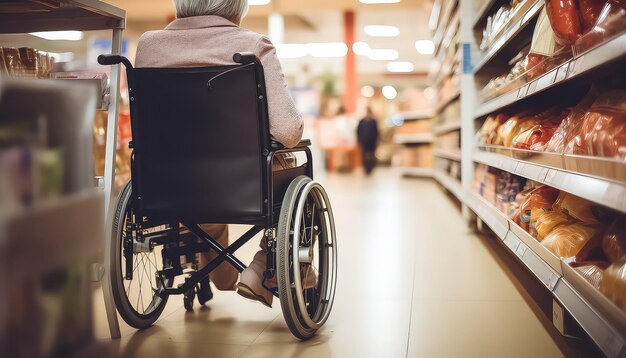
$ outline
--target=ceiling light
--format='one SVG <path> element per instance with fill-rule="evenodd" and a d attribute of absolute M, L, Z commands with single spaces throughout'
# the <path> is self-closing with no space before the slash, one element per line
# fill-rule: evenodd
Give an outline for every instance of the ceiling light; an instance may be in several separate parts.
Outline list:
<path fill-rule="evenodd" d="M 259 5 L 266 5 L 270 3 L 272 1 L 270 0 L 249 0 L 248 3 L 248 4 L 252 6 Z"/>
<path fill-rule="evenodd" d="M 392 61 L 398 59 L 399 55 L 398 51 L 393 49 L 371 49 L 367 55 L 369 59 L 373 60 Z"/>
<path fill-rule="evenodd" d="M 413 72 L 414 68 L 414 67 L 413 63 L 406 61 L 398 61 L 394 62 L 390 62 L 387 64 L 387 68 L 389 72 L 400 73 L 406 73 Z"/>
<path fill-rule="evenodd" d="M 383 96 L 388 99 L 391 100 L 395 99 L 397 95 L 397 91 L 393 86 L 387 85 L 382 88 L 382 90 Z"/>
<path fill-rule="evenodd" d="M 366 85 L 361 88 L 361 94 L 363 97 L 370 98 L 374 96 L 375 92 L 374 88 L 372 86 Z"/>
<path fill-rule="evenodd" d="M 74 41 L 78 41 L 83 39 L 83 33 L 80 31 L 48 31 L 44 32 L 36 32 L 30 33 L 31 35 L 42 38 L 48 40 L 59 40 Z"/>
<path fill-rule="evenodd" d="M 306 47 L 308 54 L 314 57 L 342 57 L 346 56 L 348 49 L 345 43 L 339 42 L 329 42 L 327 43 L 310 43 L 306 45 Z"/>
<path fill-rule="evenodd" d="M 305 57 L 307 54 L 307 49 L 306 45 L 302 44 L 280 44 L 276 46 L 277 52 L 277 56 L 284 59 Z"/>
<path fill-rule="evenodd" d="M 364 32 L 368 35 L 374 37 L 395 37 L 399 35 L 401 31 L 397 27 L 393 26 L 383 25 L 369 25 L 364 27 Z"/>
<path fill-rule="evenodd" d="M 367 4 L 385 4 L 398 3 L 401 1 L 399 0 L 359 0 L 360 3 Z"/>
<path fill-rule="evenodd" d="M 415 42 L 415 46 L 418 52 L 419 53 L 423 55 L 430 55 L 434 53 L 435 49 L 434 43 L 430 40 L 419 40 Z"/>
<path fill-rule="evenodd" d="M 363 56 L 367 56 L 367 55 L 371 49 L 369 45 L 365 42 L 355 42 L 352 47 L 353 50 L 356 55 Z"/>

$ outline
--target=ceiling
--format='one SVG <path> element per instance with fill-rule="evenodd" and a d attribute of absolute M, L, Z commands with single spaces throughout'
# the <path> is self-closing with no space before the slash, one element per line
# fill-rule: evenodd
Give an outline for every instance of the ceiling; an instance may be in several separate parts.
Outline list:
<path fill-rule="evenodd" d="M 431 0 L 403 0 L 395 4 L 366 5 L 354 0 L 273 0 L 268 6 L 252 6 L 242 25 L 254 31 L 268 33 L 267 16 L 274 11 L 278 11 L 285 16 L 285 43 L 331 42 L 344 41 L 343 10 L 354 10 L 356 15 L 356 41 L 365 41 L 373 48 L 394 48 L 401 54 L 398 60 L 414 62 L 416 73 L 425 73 L 429 68 L 431 56 L 420 55 L 416 50 L 414 44 L 416 40 L 432 38 L 427 25 L 431 7 Z M 164 27 L 175 14 L 173 0 L 105 0 L 114 5 L 126 9 L 128 21 L 127 32 L 132 39 L 145 31 Z M 287 75 L 293 76 L 302 71 L 304 65 L 312 75 L 330 71 L 340 76 L 343 72 L 343 58 L 325 59 L 306 57 L 303 58 L 282 60 L 284 69 Z M 372 76 L 387 77 L 386 61 L 372 61 L 365 57 L 358 57 L 357 63 L 360 74 Z M 367 36 L 363 31 L 364 25 L 392 25 L 400 28 L 400 36 L 391 38 L 376 38 Z"/>

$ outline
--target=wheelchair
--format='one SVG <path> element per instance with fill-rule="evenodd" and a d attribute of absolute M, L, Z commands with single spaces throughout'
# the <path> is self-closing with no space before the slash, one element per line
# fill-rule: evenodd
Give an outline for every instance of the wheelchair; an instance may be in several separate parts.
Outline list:
<path fill-rule="evenodd" d="M 119 196 L 113 222 L 110 273 L 116 307 L 123 320 L 134 328 L 143 329 L 152 325 L 162 313 L 170 295 L 184 294 L 196 288 L 200 280 L 207 280 L 209 273 L 225 261 L 241 272 L 247 267 L 235 255 L 236 251 L 261 232 L 267 255 L 265 280 L 276 277 L 278 286 L 270 291 L 279 299 L 286 323 L 293 335 L 302 340 L 312 337 L 327 320 L 332 310 L 337 282 L 337 248 L 334 218 L 328 195 L 322 186 L 313 180 L 312 157 L 307 140 L 302 141 L 294 148 L 287 148 L 270 139 L 264 73 L 260 61 L 251 53 L 238 53 L 233 56 L 236 65 L 195 68 L 134 68 L 127 58 L 117 55 L 100 55 L 97 61 L 102 65 L 124 64 L 127 76 L 132 132 L 131 179 Z M 235 224 L 252 226 L 245 234 L 225 248 L 201 228 L 200 224 Z M 306 163 L 289 169 L 272 172 L 274 156 L 298 152 L 307 158 Z M 195 256 L 209 250 L 214 251 L 218 257 L 200 268 Z M 317 273 L 317 283 L 311 288 L 304 287 L 302 275 L 312 269 Z"/>

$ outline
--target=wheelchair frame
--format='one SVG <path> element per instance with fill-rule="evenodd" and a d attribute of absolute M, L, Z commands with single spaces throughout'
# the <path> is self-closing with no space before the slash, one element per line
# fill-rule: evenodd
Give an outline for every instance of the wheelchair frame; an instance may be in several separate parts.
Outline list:
<path fill-rule="evenodd" d="M 170 228 L 159 232 L 154 237 L 142 235 L 144 225 L 137 223 L 127 224 L 127 236 L 124 240 L 124 255 L 126 259 L 126 279 L 132 279 L 133 251 L 134 240 L 143 243 L 147 240 L 151 243 L 164 244 L 161 257 L 175 263 L 170 268 L 159 271 L 159 278 L 163 284 L 163 276 L 173 278 L 184 273 L 179 257 L 213 250 L 218 256 L 201 269 L 196 271 L 181 285 L 175 288 L 166 287 L 158 293 L 162 298 L 172 295 L 183 294 L 192 289 L 222 263 L 227 262 L 241 273 L 247 266 L 234 255 L 236 251 L 264 229 L 266 238 L 267 266 L 264 276 L 267 280 L 275 275 L 275 239 L 276 211 L 281 209 L 274 201 L 274 181 L 272 167 L 273 160 L 277 154 L 302 152 L 306 153 L 307 161 L 304 165 L 306 176 L 313 179 L 312 155 L 309 148 L 311 144 L 309 140 L 303 140 L 293 148 L 286 148 L 276 141 L 270 141 L 268 123 L 267 100 L 264 83 L 264 68 L 253 53 L 237 53 L 232 57 L 241 67 L 255 65 L 255 72 L 257 81 L 258 107 L 261 118 L 260 124 L 261 134 L 261 152 L 265 159 L 262 175 L 262 194 L 264 206 L 263 215 L 234 222 L 225 217 L 224 224 L 255 225 L 225 249 L 212 237 L 199 227 L 199 223 L 183 220 L 169 224 Z M 125 65 L 129 90 L 131 117 L 131 126 L 133 116 L 136 112 L 137 101 L 132 94 L 135 82 L 134 73 L 135 69 L 127 58 L 119 55 L 99 55 L 98 62 L 102 65 L 112 65 L 121 63 Z M 170 247 L 164 245 L 168 243 L 176 243 L 194 238 L 181 237 L 179 222 L 203 242 L 199 243 L 188 243 L 184 246 Z M 137 193 L 137 177 L 132 172 L 138 158 L 131 156 L 131 175 L 132 199 L 136 204 L 142 199 Z M 138 205 L 135 204 L 136 216 L 143 217 Z M 278 289 L 271 289 L 274 296 L 278 297 Z M 231 69 L 227 69 L 214 77 L 225 74 Z M 153 223 L 147 226 L 154 227 L 163 222 Z M 212 79 L 206 84 L 210 89 Z M 134 149 L 132 140 L 128 147 Z M 134 231 L 136 236 L 132 237 Z"/>

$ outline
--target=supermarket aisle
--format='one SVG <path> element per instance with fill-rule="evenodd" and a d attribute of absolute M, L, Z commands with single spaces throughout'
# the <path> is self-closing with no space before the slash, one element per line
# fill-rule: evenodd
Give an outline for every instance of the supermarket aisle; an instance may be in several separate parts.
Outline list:
<path fill-rule="evenodd" d="M 536 317 L 492 255 L 482 239 L 475 236 L 461 220 L 459 211 L 433 181 L 402 179 L 390 170 L 379 170 L 374 177 L 331 175 L 324 180 L 333 202 L 339 231 L 339 282 L 334 311 L 325 327 L 311 341 L 300 343 L 292 337 L 284 323 L 278 301 L 272 309 L 245 300 L 232 292 L 219 292 L 206 308 L 186 313 L 178 296 L 171 299 L 165 312 L 155 327 L 139 333 L 124 326 L 121 341 L 113 343 L 115 351 L 124 356 L 283 357 L 443 357 L 462 356 L 482 357 L 511 356 L 561 356 L 560 352 Z M 96 293 L 96 335 L 101 338 L 108 337 L 101 296 Z M 244 262 L 254 253 L 256 247 L 251 244 L 243 250 Z"/>

